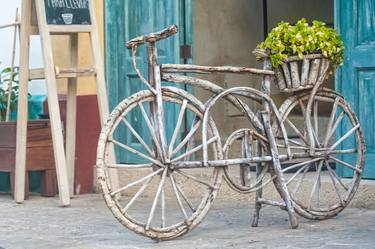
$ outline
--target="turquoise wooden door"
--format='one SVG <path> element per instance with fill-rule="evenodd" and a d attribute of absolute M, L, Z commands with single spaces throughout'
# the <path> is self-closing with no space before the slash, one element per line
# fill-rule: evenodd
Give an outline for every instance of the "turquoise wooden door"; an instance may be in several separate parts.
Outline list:
<path fill-rule="evenodd" d="M 191 30 L 190 19 L 191 13 L 190 9 L 191 4 L 190 0 L 105 0 L 105 7 L 106 67 L 110 106 L 112 110 L 120 101 L 134 93 L 144 89 L 146 89 L 137 76 L 132 64 L 130 51 L 125 48 L 125 42 L 137 36 L 161 30 L 173 24 L 177 24 L 180 30 L 179 34 L 158 43 L 159 63 L 183 63 L 187 61 L 180 57 L 180 46 L 191 43 Z M 141 122 L 142 118 L 140 113 L 132 113 L 130 123 L 139 134 L 144 134 L 145 139 L 152 137 L 148 133 L 146 122 Z M 177 118 L 178 112 L 178 107 L 168 107 L 166 111 L 166 125 L 167 135 L 173 131 L 173 121 Z M 117 134 L 127 144 L 140 151 L 144 151 L 144 149 L 134 137 L 124 129 Z M 143 45 L 139 50 L 137 58 L 137 62 L 143 74 L 147 77 L 147 72 L 146 49 Z M 130 153 L 116 151 L 118 161 L 129 163 L 140 163 L 142 159 Z"/>
<path fill-rule="evenodd" d="M 344 95 L 346 99 L 351 105 L 359 118 L 365 136 L 366 148 L 366 159 L 364 177 L 375 179 L 375 131 L 374 127 L 375 121 L 375 117 L 374 113 L 375 107 L 375 0 L 335 0 L 335 18 L 336 28 L 338 29 L 345 44 L 345 63 L 338 71 L 336 79 L 336 87 L 338 91 Z M 345 176 L 349 172 L 338 172 Z"/>

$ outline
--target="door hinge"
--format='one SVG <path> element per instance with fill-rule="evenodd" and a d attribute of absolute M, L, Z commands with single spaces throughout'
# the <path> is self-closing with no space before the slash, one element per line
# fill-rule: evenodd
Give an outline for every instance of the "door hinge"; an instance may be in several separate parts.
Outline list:
<path fill-rule="evenodd" d="M 190 45 L 185 44 L 180 46 L 180 57 L 183 59 L 191 59 L 192 57 L 192 50 L 191 45 Z"/>

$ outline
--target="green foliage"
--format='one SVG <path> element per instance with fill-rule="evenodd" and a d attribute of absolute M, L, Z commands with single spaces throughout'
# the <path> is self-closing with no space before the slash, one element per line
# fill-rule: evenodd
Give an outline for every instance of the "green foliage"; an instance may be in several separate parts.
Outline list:
<path fill-rule="evenodd" d="M 14 68 L 13 76 L 11 78 L 11 69 L 12 68 L 8 67 L 0 71 L 0 121 L 4 121 L 6 117 L 7 102 L 9 89 L 10 90 L 10 97 L 11 97 L 10 102 L 10 111 L 12 111 L 16 109 L 16 101 L 18 96 L 19 90 L 19 85 L 18 87 L 19 79 L 18 81 L 19 72 L 19 68 L 17 67 Z M 10 89 L 9 88 L 9 83 L 12 82 L 12 88 Z"/>
<path fill-rule="evenodd" d="M 282 60 L 293 55 L 298 55 L 301 59 L 304 54 L 320 53 L 331 61 L 333 71 L 343 63 L 343 59 L 344 45 L 339 35 L 334 29 L 327 27 L 325 23 L 318 21 L 313 21 L 310 26 L 304 18 L 303 18 L 294 25 L 292 25 L 286 22 L 280 22 L 268 35 L 265 41 L 264 41 L 257 46 L 258 48 L 266 50 L 270 55 L 271 62 L 273 67 L 276 68 L 282 64 Z"/>

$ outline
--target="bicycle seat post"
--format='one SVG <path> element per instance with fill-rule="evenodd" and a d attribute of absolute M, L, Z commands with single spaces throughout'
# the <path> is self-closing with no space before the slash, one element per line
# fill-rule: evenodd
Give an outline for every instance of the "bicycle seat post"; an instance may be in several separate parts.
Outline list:
<path fill-rule="evenodd" d="M 157 50 L 155 42 L 147 42 L 147 54 L 148 72 L 148 80 L 150 85 L 155 88 L 155 80 L 154 78 L 155 74 L 154 69 L 157 64 Z"/>
<path fill-rule="evenodd" d="M 163 154 L 158 156 L 164 161 L 168 161 L 168 157 L 166 151 L 166 139 L 164 123 L 164 119 L 163 115 L 164 115 L 162 95 L 161 82 L 160 69 L 158 63 L 156 43 L 155 41 L 149 41 L 146 43 L 147 49 L 148 75 L 148 82 L 156 91 L 155 101 L 153 103 L 150 107 L 154 124 L 156 125 L 157 129 L 156 129 L 160 140 L 162 153 Z"/>

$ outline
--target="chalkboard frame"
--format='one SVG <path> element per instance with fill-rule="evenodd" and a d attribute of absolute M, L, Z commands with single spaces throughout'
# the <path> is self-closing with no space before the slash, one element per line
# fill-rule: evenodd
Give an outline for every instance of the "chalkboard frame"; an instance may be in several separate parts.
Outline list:
<path fill-rule="evenodd" d="M 47 25 L 67 25 L 65 26 L 74 25 L 92 25 L 91 17 L 91 13 L 90 9 L 91 7 L 90 0 L 44 0 L 46 19 Z"/>

